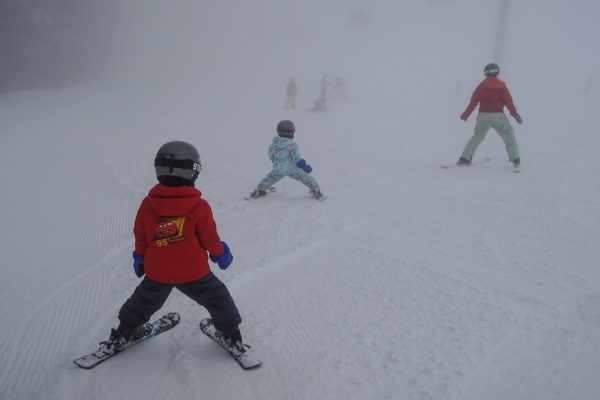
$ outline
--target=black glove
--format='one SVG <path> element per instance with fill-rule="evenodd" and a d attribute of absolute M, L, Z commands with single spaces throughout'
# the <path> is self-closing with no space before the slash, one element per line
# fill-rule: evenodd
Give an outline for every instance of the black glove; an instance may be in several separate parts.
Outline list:
<path fill-rule="evenodd" d="M 523 122 L 523 120 L 519 114 L 518 114 L 514 117 L 515 119 L 518 124 L 522 124 Z"/>

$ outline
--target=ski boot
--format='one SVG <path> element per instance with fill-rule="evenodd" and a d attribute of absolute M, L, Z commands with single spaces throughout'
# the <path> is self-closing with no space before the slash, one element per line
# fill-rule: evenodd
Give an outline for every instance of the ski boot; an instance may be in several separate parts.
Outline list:
<path fill-rule="evenodd" d="M 112 329 L 108 340 L 99 343 L 100 346 L 96 353 L 101 353 L 108 354 L 117 353 L 123 350 L 126 344 L 127 344 L 127 340 L 120 334 L 118 330 Z"/>
<path fill-rule="evenodd" d="M 309 193 L 318 200 L 325 200 L 326 198 L 324 194 L 319 190 L 321 189 L 311 189 L 310 188 Z"/>
<path fill-rule="evenodd" d="M 239 356 L 245 353 L 249 347 L 248 345 L 243 344 L 240 330 L 236 327 L 229 335 L 224 335 L 221 331 L 215 330 L 216 336 L 221 343 L 232 350 L 235 354 L 235 355 Z"/>
<path fill-rule="evenodd" d="M 460 167 L 463 166 L 469 166 L 471 163 L 471 161 L 465 158 L 461 157 L 460 157 L 456 164 L 456 165 Z"/>
<path fill-rule="evenodd" d="M 133 342 L 143 337 L 148 335 L 152 332 L 153 328 L 153 325 L 149 323 L 144 323 L 146 324 L 139 325 L 133 332 L 130 336 L 129 340 L 127 341 L 132 342 Z"/>
<path fill-rule="evenodd" d="M 267 195 L 267 191 L 263 190 L 256 189 L 256 190 L 251 193 L 250 196 L 253 198 L 257 198 L 262 197 Z"/>
<path fill-rule="evenodd" d="M 248 346 L 244 344 L 243 345 L 241 334 L 239 328 L 236 328 L 233 332 L 228 339 L 225 339 L 226 343 L 231 347 L 238 351 L 241 354 L 245 353 Z"/>
<path fill-rule="evenodd" d="M 519 158 L 512 160 L 513 168 L 513 172 L 515 173 L 519 173 L 521 169 L 520 168 L 520 158 Z"/>

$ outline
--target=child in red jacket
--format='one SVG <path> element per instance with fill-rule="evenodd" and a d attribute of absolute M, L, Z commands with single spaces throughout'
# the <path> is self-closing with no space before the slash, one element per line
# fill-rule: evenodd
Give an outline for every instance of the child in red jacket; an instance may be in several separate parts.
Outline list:
<path fill-rule="evenodd" d="M 490 127 L 494 128 L 504 141 L 509 158 L 515 168 L 520 166 L 520 155 L 514 132 L 503 110 L 505 106 L 520 125 L 523 121 L 521 117 L 517 111 L 510 93 L 505 83 L 497 77 L 499 73 L 499 68 L 497 64 L 492 63 L 485 66 L 484 71 L 486 77 L 476 88 L 466 109 L 459 117 L 465 122 L 479 103 L 479 109 L 474 134 L 467 143 L 457 163 L 458 166 L 466 166 L 470 164 L 477 148 L 485 137 Z"/>
<path fill-rule="evenodd" d="M 221 269 L 226 269 L 231 264 L 233 257 L 226 243 L 220 240 L 210 205 L 193 186 L 201 168 L 199 154 L 191 144 L 179 141 L 167 142 L 160 148 L 155 159 L 156 176 L 159 182 L 142 202 L 137 213 L 134 230 L 135 239 L 134 270 L 138 277 L 146 276 L 121 308 L 118 315 L 120 323 L 118 328 L 112 330 L 109 340 L 103 343 L 109 350 L 113 346 L 117 349 L 142 335 L 151 316 L 162 307 L 174 287 L 207 309 L 214 323 L 215 328 L 228 343 L 243 352 L 244 348 L 238 326 L 241 322 L 241 317 L 227 288 L 210 270 L 208 259 L 218 264 Z"/>

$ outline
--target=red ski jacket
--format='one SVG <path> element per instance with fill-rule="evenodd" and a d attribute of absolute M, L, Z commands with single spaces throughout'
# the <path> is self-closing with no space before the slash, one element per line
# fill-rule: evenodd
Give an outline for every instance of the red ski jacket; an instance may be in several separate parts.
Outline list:
<path fill-rule="evenodd" d="M 134 229 L 135 243 L 135 252 L 144 257 L 144 267 L 146 275 L 153 280 L 164 283 L 182 283 L 189 282 L 202 278 L 210 272 L 207 251 L 213 256 L 220 256 L 224 251 L 209 204 L 201 196 L 201 192 L 195 188 L 186 186 L 172 187 L 156 184 L 142 202 L 136 216 Z"/>
<path fill-rule="evenodd" d="M 487 77 L 479 84 L 473 93 L 470 102 L 465 111 L 461 115 L 461 119 L 466 120 L 471 114 L 479 102 L 479 112 L 503 112 L 504 106 L 506 106 L 512 116 L 516 118 L 518 113 L 514 105 L 513 100 L 505 82 L 496 77 Z"/>

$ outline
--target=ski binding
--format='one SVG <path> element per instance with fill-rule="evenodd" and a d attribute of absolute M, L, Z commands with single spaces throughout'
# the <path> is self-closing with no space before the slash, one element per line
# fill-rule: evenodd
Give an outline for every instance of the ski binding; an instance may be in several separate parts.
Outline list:
<path fill-rule="evenodd" d="M 262 366 L 262 362 L 251 355 L 250 351 L 250 347 L 244 344 L 242 349 L 238 349 L 237 347 L 231 345 L 224 340 L 219 332 L 215 328 L 211 318 L 205 318 L 201 320 L 199 325 L 202 332 L 226 350 L 237 363 L 245 370 L 249 370 L 258 368 Z"/>
<path fill-rule="evenodd" d="M 174 328 L 179 322 L 180 318 L 179 313 L 171 312 L 152 322 L 144 324 L 144 328 L 145 328 L 143 336 L 125 343 L 122 348 L 115 348 L 115 346 L 108 346 L 106 342 L 101 342 L 98 350 L 89 354 L 73 360 L 74 363 L 79 367 L 85 369 L 89 369 L 93 368 L 101 363 L 122 352 L 128 348 L 136 344 Z"/>

